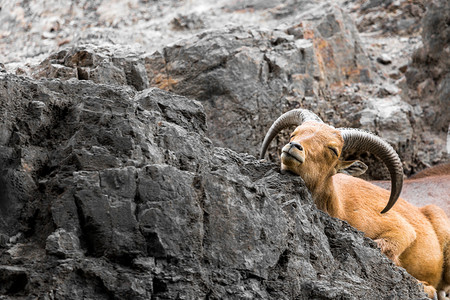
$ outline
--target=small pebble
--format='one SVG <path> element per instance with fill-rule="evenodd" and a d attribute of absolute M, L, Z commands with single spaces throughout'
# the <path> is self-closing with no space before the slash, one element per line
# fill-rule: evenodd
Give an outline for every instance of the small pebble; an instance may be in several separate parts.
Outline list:
<path fill-rule="evenodd" d="M 392 63 L 392 61 L 391 59 L 388 55 L 384 54 L 383 54 L 378 57 L 377 58 L 377 62 L 382 63 L 380 64 L 387 65 Z"/>

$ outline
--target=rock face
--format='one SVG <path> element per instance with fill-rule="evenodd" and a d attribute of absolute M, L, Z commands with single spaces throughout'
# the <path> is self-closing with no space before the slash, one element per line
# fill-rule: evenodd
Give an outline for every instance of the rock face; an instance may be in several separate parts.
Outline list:
<path fill-rule="evenodd" d="M 419 32 L 421 28 L 421 20 L 426 9 L 427 2 L 422 0 L 414 0 L 410 1 L 404 0 L 371 0 L 367 1 L 357 0 L 352 0 L 350 6 L 350 11 L 356 14 L 356 22 L 359 32 L 380 32 L 384 35 L 394 34 L 398 35 L 407 36 Z"/>
<path fill-rule="evenodd" d="M 364 4 L 359 1 L 346 2 L 341 8 L 327 2 L 256 1 L 243 3 L 224 4 L 219 15 L 214 20 L 207 14 L 190 13 L 176 16 L 168 21 L 164 38 L 147 37 L 161 42 L 160 49 L 146 42 L 147 49 L 122 44 L 128 33 L 118 30 L 111 32 L 104 28 L 83 31 L 65 48 L 52 54 L 38 64 L 15 71 L 38 78 L 51 78 L 89 80 L 99 83 L 128 86 L 140 91 L 152 86 L 201 101 L 209 124 L 207 134 L 215 145 L 257 155 L 262 137 L 272 121 L 285 111 L 298 107 L 309 108 L 335 127 L 355 127 L 372 131 L 388 141 L 400 154 L 407 175 L 433 164 L 446 160 L 446 134 L 448 123 L 447 113 L 439 108 L 446 100 L 446 68 L 442 67 L 437 78 L 432 71 L 423 73 L 418 63 L 426 60 L 425 50 L 418 51 L 414 57 L 424 57 L 420 60 L 408 61 L 420 39 L 417 26 L 424 9 L 422 2 L 394 1 L 374 1 Z M 368 179 L 387 179 L 388 175 L 381 163 L 372 156 L 364 159 L 369 164 Z M 448 45 L 446 40 L 430 33 L 427 44 L 437 44 L 433 53 L 437 54 Z M 285 140 L 282 136 L 269 149 L 269 159 L 275 161 Z M 374 37 L 373 33 L 382 22 L 383 34 L 389 32 L 401 35 L 401 39 Z M 217 24 L 227 16 L 242 25 L 224 27 Z M 260 28 L 247 24 L 244 19 L 252 16 L 266 27 Z M 427 13 L 428 23 L 434 23 L 435 14 Z M 357 25 L 353 22 L 345 7 L 356 17 Z M 371 34 L 360 36 L 356 27 Z M 140 34 L 145 35 L 137 25 L 132 25 Z M 424 102 L 420 94 L 429 93 Z M 120 23 L 125 21 L 118 16 L 116 21 Z M 176 36 L 185 38 L 173 42 Z M 438 98 L 434 97 L 434 90 L 438 90 Z M 435 66 L 446 66 L 444 61 Z M 412 38 L 403 37 L 411 32 Z M 348 154 L 361 159 L 361 155 Z M 134 12 L 141 14 L 142 7 Z"/>
<path fill-rule="evenodd" d="M 206 115 L 200 103 L 156 88 L 139 91 L 129 88 L 76 80 L 34 80 L 9 74 L 0 74 L 1 116 L 0 173 L 2 205 L 0 231 L 2 238 L 0 261 L 1 295 L 10 298 L 33 297 L 63 299 L 243 299 L 422 299 L 423 295 L 414 279 L 403 270 L 396 267 L 376 249 L 375 244 L 343 222 L 333 219 L 316 209 L 300 177 L 279 174 L 277 166 L 231 150 L 214 146 L 206 136 Z"/>
<path fill-rule="evenodd" d="M 422 299 L 424 295 L 414 279 L 381 255 L 375 244 L 346 224 L 317 210 L 300 177 L 278 174 L 277 153 L 286 140 L 281 136 L 269 149 L 268 162 L 255 159 L 268 126 L 283 112 L 298 107 L 309 108 L 335 127 L 354 127 L 370 130 L 388 141 L 401 155 L 406 175 L 447 159 L 445 144 L 449 121 L 449 1 L 370 0 L 366 1 L 253 0 L 249 1 L 165 1 L 110 0 L 78 1 L 68 6 L 57 1 L 19 0 L 0 4 L 0 118 L 0 298 L 93 299 Z M 369 163 L 368 178 L 383 179 L 387 174 L 374 157 L 358 153 L 348 153 Z"/>
<path fill-rule="evenodd" d="M 421 117 L 418 121 L 419 125 L 426 134 L 421 135 L 422 143 L 426 148 L 419 153 L 420 156 L 427 156 L 427 148 L 433 147 L 437 144 L 444 148 L 446 144 L 439 141 L 444 140 L 450 130 L 450 60 L 450 30 L 448 27 L 450 20 L 450 4 L 446 1 L 434 1 L 429 4 L 428 9 L 422 21 L 423 25 L 422 37 L 423 47 L 419 48 L 412 56 L 412 61 L 406 73 L 407 84 L 409 89 L 409 101 L 414 105 L 421 108 Z"/>
<path fill-rule="evenodd" d="M 299 17 L 300 22 L 294 26 L 285 30 L 253 30 L 237 28 L 208 32 L 164 48 L 162 52 L 150 56 L 148 65 L 150 84 L 202 101 L 210 124 L 208 132 L 216 145 L 229 147 L 236 151 L 256 154 L 261 143 L 261 139 L 271 122 L 288 109 L 301 106 L 312 109 L 322 115 L 331 109 L 331 104 L 319 99 L 320 92 L 329 87 L 358 82 L 371 82 L 373 77 L 367 57 L 364 55 L 355 30 L 351 23 L 341 11 L 333 7 L 324 7 L 328 11 L 312 22 Z"/>
<path fill-rule="evenodd" d="M 149 87 L 149 80 L 145 68 L 145 61 L 142 52 L 136 52 L 132 47 L 99 47 L 92 45 L 86 46 L 84 45 L 60 51 L 51 55 L 39 64 L 33 68 L 33 77 L 38 78 L 58 78 L 64 80 L 75 78 L 81 80 L 90 80 L 97 83 L 120 85 L 128 85 L 138 90 L 142 90 Z"/>
<path fill-rule="evenodd" d="M 371 83 L 376 76 L 359 40 L 355 26 L 347 14 L 335 6 L 323 4 L 321 13 L 317 14 L 317 8 L 303 12 L 294 18 L 295 25 L 283 30 L 267 30 L 237 27 L 201 33 L 195 37 L 180 41 L 150 55 L 134 53 L 128 49 L 110 47 L 80 46 L 53 54 L 32 71 L 35 78 L 75 78 L 97 82 L 121 85 L 130 85 L 141 91 L 150 85 L 201 101 L 205 108 L 209 123 L 208 134 L 216 145 L 256 155 L 264 133 L 270 123 L 287 109 L 300 106 L 309 108 L 326 117 L 326 113 L 332 112 L 332 104 L 320 98 L 329 95 L 328 88 L 355 83 Z"/>

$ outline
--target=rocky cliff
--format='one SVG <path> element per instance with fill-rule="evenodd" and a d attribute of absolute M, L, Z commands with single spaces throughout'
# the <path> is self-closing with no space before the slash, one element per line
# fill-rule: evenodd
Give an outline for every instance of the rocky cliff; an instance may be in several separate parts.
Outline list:
<path fill-rule="evenodd" d="M 403 160 L 405 173 L 409 175 L 426 167 L 448 160 L 446 145 L 449 115 L 442 107 L 447 107 L 448 73 L 448 43 L 446 32 L 448 15 L 438 12 L 447 11 L 445 1 L 433 2 L 427 11 L 424 1 L 345 1 L 339 4 L 326 1 L 216 1 L 142 1 L 132 0 L 116 1 L 112 4 L 98 0 L 64 6 L 54 4 L 41 7 L 37 1 L 4 4 L 1 13 L 6 22 L 2 26 L 4 66 L 10 72 L 41 78 L 50 78 L 90 80 L 99 83 L 133 86 L 137 91 L 153 86 L 201 101 L 208 119 L 208 135 L 216 145 L 256 155 L 262 135 L 274 118 L 293 107 L 304 107 L 312 110 L 332 125 L 363 128 L 376 133 L 391 143 Z M 371 156 L 365 159 L 370 166 L 368 178 L 386 179 L 387 175 L 380 163 Z M 284 141 L 278 141 L 269 154 L 270 160 L 277 161 L 276 151 Z M 424 31 L 420 26 L 423 17 Z"/>
<path fill-rule="evenodd" d="M 436 13 L 449 10 L 443 0 L 428 6 L 419 1 L 345 1 L 338 5 L 325 1 L 136 1 L 82 1 L 66 6 L 57 1 L 34 1 L 12 1 L 1 5 L 0 112 L 0 298 L 19 299 L 269 299 L 422 299 L 424 295 L 413 278 L 381 255 L 375 244 L 346 224 L 317 211 L 300 177 L 279 174 L 276 151 L 284 141 L 282 137 L 273 145 L 267 162 L 255 158 L 266 129 L 279 114 L 296 106 L 311 109 L 332 125 L 369 129 L 386 139 L 401 154 L 407 174 L 446 159 L 445 144 L 449 115 L 445 110 L 448 99 L 448 40 L 444 38 L 449 15 Z M 384 172 L 376 158 L 361 155 L 370 166 L 370 178 L 385 178 Z"/>
<path fill-rule="evenodd" d="M 1 178 L 1 294 L 8 298 L 36 297 L 46 299 L 358 299 L 418 299 L 423 296 L 414 280 L 403 270 L 397 268 L 381 254 L 374 244 L 343 222 L 329 217 L 316 209 L 300 177 L 279 174 L 277 166 L 225 148 L 215 147 L 206 136 L 206 113 L 199 102 L 155 88 L 136 91 L 130 88 L 76 80 L 34 80 L 9 74 L 1 74 Z"/>

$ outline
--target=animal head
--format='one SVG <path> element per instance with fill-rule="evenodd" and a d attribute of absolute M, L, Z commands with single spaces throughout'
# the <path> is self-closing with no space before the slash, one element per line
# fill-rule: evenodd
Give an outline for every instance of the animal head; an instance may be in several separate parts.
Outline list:
<path fill-rule="evenodd" d="M 401 192 L 403 181 L 403 171 L 401 162 L 395 150 L 387 143 L 377 136 L 365 131 L 348 128 L 341 128 L 337 129 L 324 123 L 318 116 L 308 110 L 296 109 L 288 112 L 279 117 L 273 124 L 267 133 L 262 146 L 260 157 L 264 158 L 265 153 L 272 139 L 283 129 L 293 125 L 298 125 L 290 137 L 290 141 L 282 148 L 281 161 L 281 170 L 293 172 L 303 178 L 307 186 L 311 189 L 327 185 L 323 184 L 332 176 L 339 172 L 355 176 L 362 174 L 368 169 L 365 164 L 359 161 L 344 161 L 339 159 L 343 151 L 351 149 L 359 151 L 368 151 L 379 157 L 385 164 L 390 172 L 392 188 L 389 201 L 382 213 L 387 212 L 396 202 Z"/>
<path fill-rule="evenodd" d="M 281 171 L 289 171 L 301 176 L 309 187 L 313 186 L 317 183 L 324 182 L 329 178 L 339 172 L 342 172 L 350 175 L 357 176 L 362 174 L 367 170 L 367 166 L 363 163 L 359 161 L 344 161 L 339 159 L 344 145 L 344 141 L 339 131 L 328 125 L 321 123 L 308 121 L 304 123 L 296 128 L 292 133 L 290 137 L 290 141 L 282 148 L 281 159 Z"/>

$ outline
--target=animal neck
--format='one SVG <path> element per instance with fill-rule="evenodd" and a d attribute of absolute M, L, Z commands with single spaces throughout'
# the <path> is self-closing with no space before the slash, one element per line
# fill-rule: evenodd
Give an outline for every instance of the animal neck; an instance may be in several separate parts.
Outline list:
<path fill-rule="evenodd" d="M 332 177 L 330 177 L 321 184 L 309 187 L 312 194 L 317 207 L 321 210 L 325 212 L 334 217 L 343 219 L 344 215 L 344 210 L 335 190 Z"/>

